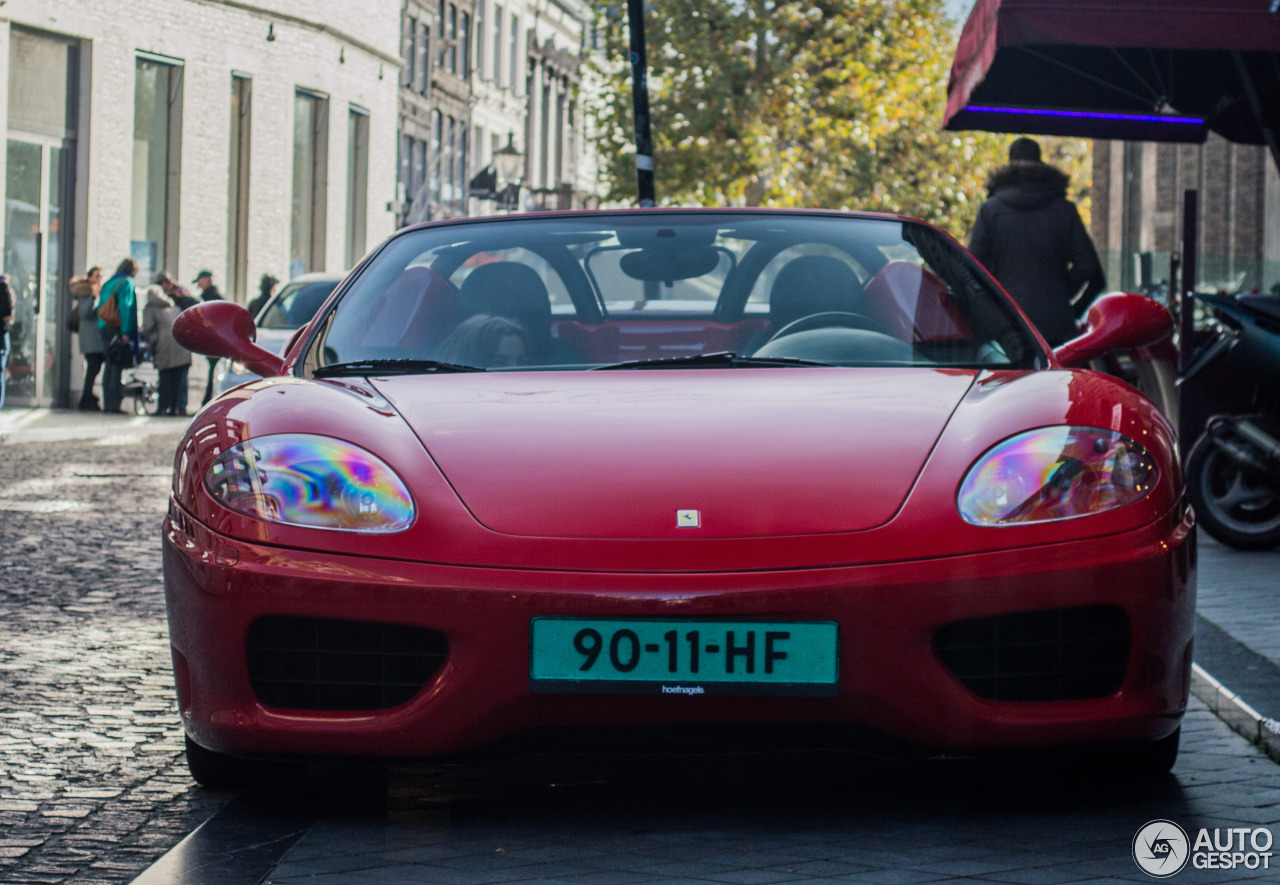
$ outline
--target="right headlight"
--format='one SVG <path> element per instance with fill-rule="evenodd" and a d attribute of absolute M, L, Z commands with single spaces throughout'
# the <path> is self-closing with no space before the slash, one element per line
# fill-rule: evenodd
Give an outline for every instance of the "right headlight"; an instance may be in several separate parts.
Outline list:
<path fill-rule="evenodd" d="M 1154 459 L 1141 444 L 1117 432 L 1090 427 L 1058 426 L 1028 431 L 1005 440 L 983 454 L 969 470 L 960 488 L 956 504 L 962 517 L 971 524 L 983 526 L 1021 525 L 1076 518 L 1119 508 L 1143 498 L 1154 486 L 1160 473 Z"/>
<path fill-rule="evenodd" d="M 205 489 L 224 507 L 255 519 L 294 526 L 372 533 L 395 533 L 409 528 L 415 516 L 415 505 L 404 482 L 385 462 L 366 450 L 344 441 L 312 434 L 279 434 L 260 437 L 232 446 L 216 458 L 205 474 Z"/>

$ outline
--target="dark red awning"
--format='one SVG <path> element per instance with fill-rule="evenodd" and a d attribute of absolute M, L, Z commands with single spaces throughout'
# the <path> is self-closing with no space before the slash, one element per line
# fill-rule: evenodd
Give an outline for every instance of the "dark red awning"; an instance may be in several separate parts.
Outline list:
<path fill-rule="evenodd" d="M 979 0 L 962 30 L 951 72 L 944 125 L 949 128 L 1171 141 L 1200 141 L 1210 128 L 1237 142 L 1269 144 L 1268 131 L 1280 129 L 1280 13 L 1272 13 L 1270 0 Z"/>

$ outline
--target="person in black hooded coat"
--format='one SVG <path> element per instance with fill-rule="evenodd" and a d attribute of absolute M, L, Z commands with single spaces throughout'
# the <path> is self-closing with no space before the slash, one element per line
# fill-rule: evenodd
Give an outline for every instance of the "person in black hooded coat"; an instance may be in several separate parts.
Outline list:
<path fill-rule="evenodd" d="M 1049 343 L 1055 346 L 1076 336 L 1076 318 L 1107 285 L 1098 255 L 1074 204 L 1066 198 L 1068 175 L 1041 161 L 1039 145 L 1030 138 L 1019 138 L 1010 146 L 1009 163 L 995 171 L 986 183 L 990 196 L 981 206 L 970 238 L 969 249 L 1011 295 Z M 1073 301 L 1083 289 L 1083 295 L 1073 306 Z"/>

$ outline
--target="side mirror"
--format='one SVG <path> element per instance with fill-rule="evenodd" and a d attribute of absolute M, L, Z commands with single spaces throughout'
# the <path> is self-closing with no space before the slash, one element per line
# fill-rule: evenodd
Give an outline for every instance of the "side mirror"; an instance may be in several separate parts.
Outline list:
<path fill-rule="evenodd" d="M 256 329 L 252 317 L 245 307 L 233 302 L 219 300 L 202 303 L 182 311 L 174 322 L 173 334 L 176 341 L 189 350 L 203 355 L 230 359 L 242 363 L 251 371 L 266 378 L 283 373 L 284 362 L 280 357 L 255 344 Z"/>
<path fill-rule="evenodd" d="M 1086 319 L 1087 330 L 1080 336 L 1061 345 L 1054 350 L 1055 357 L 1065 367 L 1071 368 L 1085 365 L 1091 360 L 1111 352 L 1135 349 L 1152 345 L 1170 335 L 1174 327 L 1173 319 L 1168 309 L 1152 299 L 1138 294 L 1117 292 L 1099 296 L 1089 308 Z"/>

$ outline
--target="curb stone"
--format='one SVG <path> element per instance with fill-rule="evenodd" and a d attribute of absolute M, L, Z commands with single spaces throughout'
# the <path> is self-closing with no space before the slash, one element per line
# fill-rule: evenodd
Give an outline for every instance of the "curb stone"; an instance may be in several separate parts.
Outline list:
<path fill-rule="evenodd" d="M 1205 704 L 1226 724 L 1234 731 L 1264 751 L 1273 761 L 1280 762 L 1280 722 L 1274 719 L 1263 717 L 1239 696 L 1228 689 L 1199 665 L 1192 663 L 1191 693 Z"/>

